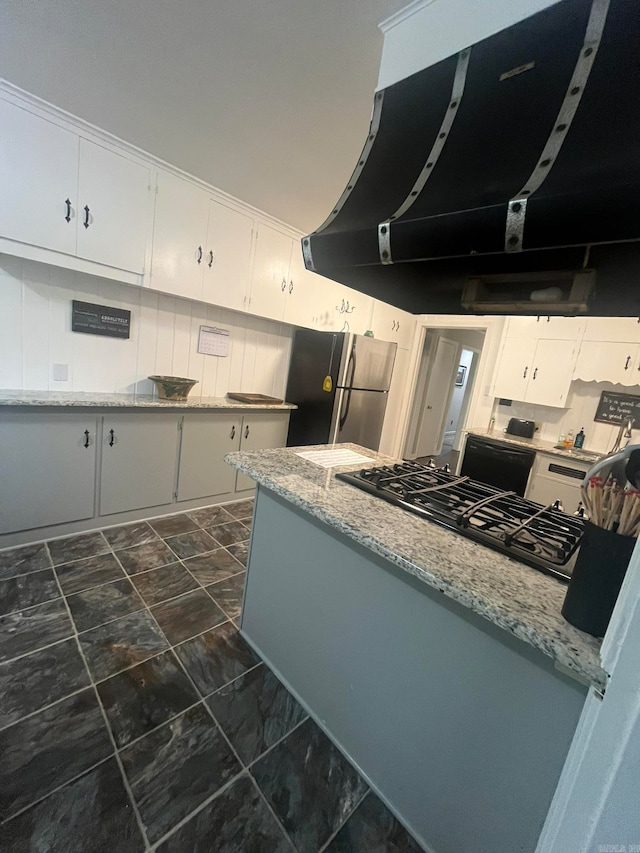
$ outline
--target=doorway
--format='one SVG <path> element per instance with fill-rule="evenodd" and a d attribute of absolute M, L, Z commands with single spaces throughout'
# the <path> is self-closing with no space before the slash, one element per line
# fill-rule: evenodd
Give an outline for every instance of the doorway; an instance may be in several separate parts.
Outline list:
<path fill-rule="evenodd" d="M 426 330 L 414 397 L 403 455 L 406 459 L 436 458 L 439 464 L 449 463 L 453 470 L 457 462 L 485 335 L 485 330 L 445 328 L 434 328 Z"/>

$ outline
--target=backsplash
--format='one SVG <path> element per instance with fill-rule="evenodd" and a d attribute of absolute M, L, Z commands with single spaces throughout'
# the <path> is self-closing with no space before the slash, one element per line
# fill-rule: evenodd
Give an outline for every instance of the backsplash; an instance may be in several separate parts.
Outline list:
<path fill-rule="evenodd" d="M 127 393 L 153 393 L 153 383 L 146 378 L 150 373 L 183 376 L 199 380 L 191 394 L 222 397 L 231 389 L 284 397 L 293 330 L 285 325 L 103 279 L 5 255 L 0 255 L 0 316 L 3 322 L 0 337 L 0 388 L 20 390 L 85 391 Z M 127 340 L 71 332 L 71 302 L 72 298 L 131 310 L 131 337 Z M 199 325 L 215 325 L 230 330 L 229 356 L 217 357 L 197 353 Z M 68 381 L 53 381 L 53 364 L 68 364 Z"/>
<path fill-rule="evenodd" d="M 511 417 L 534 420 L 539 427 L 535 437 L 545 441 L 555 442 L 561 433 L 566 433 L 572 429 L 576 434 L 583 426 L 586 434 L 585 449 L 603 453 L 609 451 L 614 442 L 618 431 L 618 426 L 593 422 L 602 391 L 614 391 L 640 395 L 640 386 L 628 387 L 602 382 L 586 382 L 578 380 L 572 382 L 566 408 L 558 408 L 528 404 L 523 402 L 513 401 L 511 407 L 499 406 L 496 399 L 494 407 L 495 423 L 494 434 L 498 435 L 507 425 Z M 640 431 L 633 437 L 640 443 Z"/>

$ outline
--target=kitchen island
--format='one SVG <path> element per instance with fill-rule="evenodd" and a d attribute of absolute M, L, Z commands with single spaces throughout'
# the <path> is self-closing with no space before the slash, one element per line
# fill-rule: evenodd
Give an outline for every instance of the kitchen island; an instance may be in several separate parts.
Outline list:
<path fill-rule="evenodd" d="M 229 454 L 226 460 L 259 484 L 241 630 L 245 637 L 268 662 L 405 825 L 427 849 L 442 853 L 471 849 L 479 851 L 533 851 L 584 703 L 588 684 L 603 688 L 607 679 L 599 664 L 599 642 L 568 625 L 559 614 L 566 587 L 552 578 L 335 480 L 336 469 L 321 468 L 288 449 Z M 381 465 L 389 460 L 361 447 L 346 445 Z"/>

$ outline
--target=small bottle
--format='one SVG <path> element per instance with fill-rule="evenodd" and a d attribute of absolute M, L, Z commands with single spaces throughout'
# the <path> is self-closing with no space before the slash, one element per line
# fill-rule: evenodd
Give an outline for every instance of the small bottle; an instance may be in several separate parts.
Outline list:
<path fill-rule="evenodd" d="M 581 449 L 584 445 L 585 438 L 584 427 L 581 427 L 580 431 L 577 434 L 574 441 L 574 448 Z"/>
<path fill-rule="evenodd" d="M 574 444 L 574 430 L 569 430 L 566 434 L 564 441 L 565 448 L 572 448 Z"/>
<path fill-rule="evenodd" d="M 557 441 L 557 445 L 556 446 L 560 448 L 565 446 L 565 435 L 564 433 L 560 433 Z"/>

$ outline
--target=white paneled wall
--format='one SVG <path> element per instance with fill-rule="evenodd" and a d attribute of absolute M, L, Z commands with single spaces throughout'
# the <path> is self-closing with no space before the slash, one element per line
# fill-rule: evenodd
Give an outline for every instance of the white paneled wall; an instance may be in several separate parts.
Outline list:
<path fill-rule="evenodd" d="M 285 325 L 99 278 L 0 254 L 0 389 L 82 391 L 132 393 L 152 393 L 153 385 L 146 377 L 152 373 L 183 376 L 199 380 L 191 394 L 223 397 L 229 390 L 261 393 L 284 397 L 291 345 L 292 331 Z M 71 303 L 73 299 L 119 307 L 132 311 L 130 340 L 125 340 L 71 332 Z M 199 325 L 215 325 L 230 330 L 230 352 L 226 358 L 197 353 Z M 53 364 L 68 364 L 69 381 L 53 381 Z"/>

